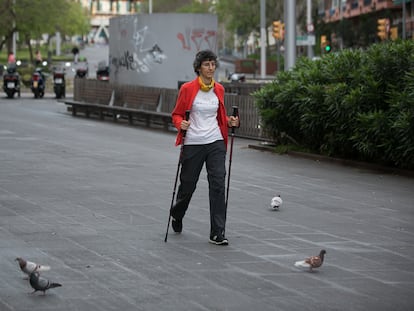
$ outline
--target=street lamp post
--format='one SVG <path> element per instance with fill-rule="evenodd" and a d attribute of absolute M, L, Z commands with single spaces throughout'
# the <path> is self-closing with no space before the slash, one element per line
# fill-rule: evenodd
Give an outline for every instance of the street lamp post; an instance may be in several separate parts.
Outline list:
<path fill-rule="evenodd" d="M 260 43 L 261 49 L 261 78 L 265 78 L 266 72 L 266 27 L 265 29 L 266 20 L 265 15 L 266 17 L 265 10 L 265 0 L 261 0 L 260 5 L 260 14 L 261 34 L 261 38 L 260 36 L 261 45 Z"/>
<path fill-rule="evenodd" d="M 403 0 L 402 4 L 403 8 L 402 13 L 403 17 L 402 15 L 402 39 L 405 40 L 406 38 L 406 2 L 407 1 Z"/>
<path fill-rule="evenodd" d="M 296 60 L 296 9 L 295 11 L 296 5 L 296 0 L 284 0 L 285 15 L 285 27 L 286 31 L 285 40 L 285 71 L 287 71 L 294 67 Z"/>
<path fill-rule="evenodd" d="M 15 56 L 16 58 L 16 32 L 15 30 L 16 26 L 15 13 L 14 15 L 13 24 L 13 28 L 12 45 L 12 49 L 13 53 Z M 13 0 L 13 12 L 15 9 L 16 0 Z"/>
<path fill-rule="evenodd" d="M 312 9 L 312 5 L 311 0 L 307 0 L 307 27 L 308 27 L 307 31 L 308 37 L 311 32 L 313 34 L 315 32 L 313 31 L 314 30 L 310 31 L 309 27 L 313 29 L 312 17 L 311 14 Z M 307 49 L 307 55 L 309 59 L 312 59 L 314 55 L 313 46 L 310 44 L 308 44 Z"/>

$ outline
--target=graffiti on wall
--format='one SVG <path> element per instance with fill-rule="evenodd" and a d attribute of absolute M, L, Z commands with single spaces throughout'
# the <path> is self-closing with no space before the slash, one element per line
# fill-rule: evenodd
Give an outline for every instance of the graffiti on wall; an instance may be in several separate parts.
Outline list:
<path fill-rule="evenodd" d="M 134 25 L 132 35 L 130 41 L 133 50 L 124 50 L 119 57 L 112 57 L 111 62 L 115 67 L 117 72 L 118 68 L 122 68 L 139 72 L 148 73 L 155 64 L 161 64 L 166 57 L 162 49 L 154 38 L 154 34 L 151 33 L 148 26 L 145 26 L 139 29 L 138 22 L 138 18 L 135 18 L 133 24 Z M 128 32 L 127 28 L 121 28 L 119 34 L 121 38 L 128 38 Z"/>
<path fill-rule="evenodd" d="M 192 50 L 192 45 L 194 45 L 196 51 L 201 51 L 199 50 L 206 49 L 215 50 L 216 38 L 216 31 L 202 28 L 193 28 L 195 29 L 186 28 L 184 33 L 180 32 L 177 34 L 177 38 L 181 43 L 182 49 L 187 50 Z"/>
<path fill-rule="evenodd" d="M 153 67 L 162 64 L 167 57 L 161 43 L 159 41 L 155 32 L 151 31 L 150 27 L 146 26 L 138 26 L 138 16 L 133 21 L 132 31 L 129 31 L 131 25 L 122 21 L 119 30 L 119 34 L 120 42 L 128 41 L 127 48 L 116 55 L 110 55 L 111 64 L 115 67 L 115 74 L 120 68 L 130 71 L 135 71 L 141 73 L 149 73 Z M 204 28 L 196 28 L 186 27 L 183 31 L 177 33 L 174 40 L 178 40 L 178 48 L 180 47 L 184 50 L 196 52 L 203 49 L 207 49 L 216 50 L 217 34 L 215 30 L 211 30 Z"/>

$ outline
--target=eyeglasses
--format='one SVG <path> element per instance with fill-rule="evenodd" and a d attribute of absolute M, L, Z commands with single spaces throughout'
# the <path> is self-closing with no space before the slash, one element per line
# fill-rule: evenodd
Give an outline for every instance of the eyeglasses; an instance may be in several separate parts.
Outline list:
<path fill-rule="evenodd" d="M 201 66 L 209 68 L 207 67 L 211 67 L 215 68 L 216 66 L 216 62 L 214 61 L 205 61 L 207 62 L 203 62 L 202 61 Z"/>

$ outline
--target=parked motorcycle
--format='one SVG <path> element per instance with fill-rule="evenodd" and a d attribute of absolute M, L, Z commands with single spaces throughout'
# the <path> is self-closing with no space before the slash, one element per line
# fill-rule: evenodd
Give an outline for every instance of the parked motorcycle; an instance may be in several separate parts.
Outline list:
<path fill-rule="evenodd" d="M 231 82 L 241 82 L 241 83 L 245 82 L 246 79 L 244 74 L 232 73 L 231 72 L 228 76 L 228 80 Z"/>
<path fill-rule="evenodd" d="M 80 78 L 87 78 L 88 74 L 88 63 L 86 62 L 79 62 L 76 67 L 75 73 L 75 77 Z"/>
<path fill-rule="evenodd" d="M 63 97 L 65 97 L 65 86 L 66 88 L 65 81 L 65 73 L 66 73 L 64 68 L 61 68 L 57 67 L 59 68 L 54 68 L 53 73 L 53 79 L 54 91 L 57 99 L 59 99 Z"/>
<path fill-rule="evenodd" d="M 46 75 L 43 73 L 42 68 L 36 68 L 33 74 L 32 73 L 31 84 L 31 89 L 33 93 L 35 98 L 43 98 L 45 92 L 46 80 Z"/>
<path fill-rule="evenodd" d="M 109 66 L 105 63 L 107 62 L 102 62 L 98 63 L 98 68 L 96 74 L 97 80 L 105 81 L 109 81 Z"/>
<path fill-rule="evenodd" d="M 20 97 L 20 76 L 18 72 L 17 71 L 17 67 L 15 63 L 9 63 L 6 69 L 6 72 L 3 76 L 3 88 L 8 98 L 13 98 L 16 93 L 18 94 L 18 97 Z"/>

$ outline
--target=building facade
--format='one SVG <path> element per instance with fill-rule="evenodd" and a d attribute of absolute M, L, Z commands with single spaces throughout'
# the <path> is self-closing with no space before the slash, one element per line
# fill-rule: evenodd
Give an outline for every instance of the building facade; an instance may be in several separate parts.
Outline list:
<path fill-rule="evenodd" d="M 124 15 L 129 15 L 139 13 L 141 13 L 142 2 L 137 0 L 78 0 L 86 10 L 87 9 L 91 17 L 91 32 L 87 38 L 93 42 L 103 42 L 107 43 L 109 38 L 109 20 L 114 17 Z"/>
<path fill-rule="evenodd" d="M 397 29 L 399 38 L 409 39 L 410 38 L 414 38 L 414 23 L 413 0 L 320 0 L 318 6 L 318 16 L 323 19 L 324 23 L 329 24 L 334 24 L 345 20 L 349 22 L 348 25 L 356 27 L 369 18 L 371 18 L 376 24 L 376 20 L 386 18 L 389 22 L 389 29 L 386 30 L 390 32 L 391 28 Z M 377 30 L 376 25 L 374 29 L 375 33 Z M 376 33 L 372 34 L 375 38 Z"/>

